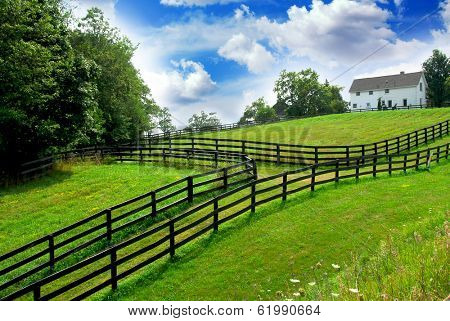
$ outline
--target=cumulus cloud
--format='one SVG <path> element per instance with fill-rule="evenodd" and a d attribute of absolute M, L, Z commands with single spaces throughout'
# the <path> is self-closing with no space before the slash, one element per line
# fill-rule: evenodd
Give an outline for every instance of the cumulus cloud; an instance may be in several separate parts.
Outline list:
<path fill-rule="evenodd" d="M 273 65 L 275 60 L 271 53 L 268 51 L 261 45 L 255 41 L 253 41 L 241 33 L 240 34 L 234 35 L 217 51 L 219 55 L 227 59 L 233 60 L 242 65 L 246 65 L 250 72 L 259 73 L 270 70 Z"/>
<path fill-rule="evenodd" d="M 205 6 L 215 4 L 225 4 L 235 2 L 243 2 L 240 0 L 161 0 L 160 3 L 164 5 L 171 6 L 188 6 L 190 7 L 195 6 Z"/>
<path fill-rule="evenodd" d="M 210 75 L 204 68 L 203 64 L 189 60 L 183 59 L 179 61 L 172 61 L 172 65 L 174 66 L 174 70 L 158 73 L 152 72 L 143 74 L 144 79 L 148 82 L 156 98 L 158 98 L 165 103 L 190 103 L 203 100 L 205 96 L 213 92 L 217 87 L 216 83 L 212 80 Z"/>

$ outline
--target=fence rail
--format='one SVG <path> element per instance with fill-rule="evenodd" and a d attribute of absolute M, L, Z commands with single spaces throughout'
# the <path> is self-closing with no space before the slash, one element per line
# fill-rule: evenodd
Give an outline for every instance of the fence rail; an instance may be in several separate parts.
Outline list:
<path fill-rule="evenodd" d="M 164 214 L 179 205 L 192 203 L 196 198 L 241 184 L 255 178 L 257 174 L 255 162 L 245 155 L 235 153 L 203 151 L 204 150 L 164 149 L 160 150 L 141 147 L 118 147 L 100 149 L 103 155 L 109 154 L 121 161 L 150 161 L 156 157 L 193 159 L 212 162 L 217 166 L 219 162 L 233 163 L 222 168 L 218 168 L 208 172 L 186 177 L 101 211 L 88 217 L 31 242 L 6 254 L 0 255 L 0 279 L 6 277 L 7 281 L 0 284 L 0 292 L 19 284 L 48 268 L 52 271 L 56 263 L 60 262 L 72 255 L 105 240 L 111 245 L 113 236 L 127 229 L 134 228 L 144 223 L 150 224 L 153 219 Z M 50 157 L 45 159 L 27 163 L 27 165 L 41 164 L 50 160 L 54 162 L 57 157 Z M 73 152 L 60 154 L 66 159 L 70 155 L 79 155 Z M 92 155 L 93 149 L 83 150 L 85 156 Z"/>
<path fill-rule="evenodd" d="M 316 164 L 251 181 L 219 195 L 142 233 L 104 250 L 65 269 L 61 270 L 2 298 L 4 300 L 14 300 L 32 294 L 34 300 L 48 300 L 57 298 L 61 295 L 70 293 L 73 300 L 84 299 L 109 286 L 115 291 L 120 280 L 163 257 L 175 255 L 177 249 L 191 242 L 209 231 L 217 231 L 220 225 L 249 211 L 254 212 L 258 206 L 277 199 L 286 200 L 287 196 L 304 190 L 314 191 L 316 187 L 325 184 L 339 182 L 340 180 L 368 176 L 376 177 L 380 173 L 405 172 L 409 169 L 416 169 L 424 165 L 428 167 L 433 162 L 438 162 L 443 158 L 448 159 L 449 148 L 448 144 L 411 153 L 394 156 L 390 155 L 367 155 L 363 157 L 341 159 L 320 164 Z M 80 288 L 81 285 L 90 289 Z"/>
<path fill-rule="evenodd" d="M 236 152 L 245 154 L 258 161 L 270 162 L 280 164 L 316 164 L 337 159 L 346 159 L 381 154 L 387 155 L 392 154 L 399 154 L 403 152 L 443 137 L 449 134 L 449 119 L 439 123 L 392 138 L 368 144 L 340 146 L 317 146 L 289 144 L 244 140 L 198 137 L 174 137 L 163 140 L 157 140 L 149 139 L 147 142 L 148 146 L 159 148 L 186 148 L 221 151 Z"/>

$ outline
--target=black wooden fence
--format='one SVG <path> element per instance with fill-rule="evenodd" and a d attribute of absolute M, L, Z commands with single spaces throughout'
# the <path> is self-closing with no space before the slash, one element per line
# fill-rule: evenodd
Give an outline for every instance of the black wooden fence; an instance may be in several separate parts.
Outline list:
<path fill-rule="evenodd" d="M 144 223 L 148 224 L 155 223 L 154 218 L 162 216 L 170 210 L 180 205 L 192 203 L 194 199 L 214 192 L 228 189 L 256 178 L 256 163 L 245 155 L 233 153 L 175 149 L 149 150 L 141 147 L 127 148 L 101 149 L 103 154 L 109 153 L 122 161 L 147 161 L 149 151 L 152 157 L 177 158 L 186 158 L 217 163 L 219 162 L 236 163 L 222 168 L 183 178 L 154 190 L 101 211 L 88 217 L 0 256 L 0 280 L 7 279 L 0 286 L 0 293 L 6 289 L 19 285 L 26 280 L 49 268 L 53 270 L 55 264 L 91 246 L 97 246 L 99 242 L 107 241 L 110 245 L 114 235 L 129 229 L 135 228 Z M 43 160 L 30 163 L 30 165 L 43 163 L 50 160 L 54 163 L 55 157 Z M 73 152 L 61 154 L 65 157 L 72 155 L 79 156 L 79 152 Z M 92 155 L 93 150 L 83 150 L 84 155 Z"/>
<path fill-rule="evenodd" d="M 215 126 L 208 126 L 197 128 L 185 128 L 180 130 L 176 130 L 162 133 L 157 133 L 144 135 L 144 139 L 166 139 L 172 137 L 177 137 L 186 135 L 190 135 L 198 133 L 213 132 L 243 128 L 251 126 L 263 125 L 268 124 L 275 123 L 292 120 L 310 118 L 334 114 L 332 113 L 324 113 L 310 116 L 281 116 L 274 120 L 270 121 L 263 122 L 251 121 L 247 121 L 243 123 L 237 123 L 223 124 Z M 416 105 L 402 106 L 380 109 L 376 108 L 364 109 L 350 109 L 343 113 L 362 112 L 387 111 L 392 110 L 426 109 L 449 107 L 450 105 L 446 104 L 441 107 L 435 107 L 424 105 Z"/>
<path fill-rule="evenodd" d="M 185 148 L 233 152 L 238 152 L 249 156 L 258 161 L 262 161 L 287 164 L 315 164 L 337 159 L 347 159 L 382 154 L 386 155 L 393 154 L 397 154 L 417 147 L 422 144 L 426 144 L 449 134 L 449 119 L 445 121 L 389 139 L 368 144 L 340 146 L 314 146 L 243 140 L 199 137 L 174 137 L 163 140 L 158 140 L 148 139 L 147 144 L 153 148 Z"/>
<path fill-rule="evenodd" d="M 297 170 L 293 170 L 251 181 L 216 197 L 127 240 L 108 248 L 65 269 L 59 271 L 4 297 L 2 300 L 27 299 L 30 294 L 34 300 L 45 300 L 56 299 L 62 295 L 73 300 L 82 300 L 109 286 L 115 291 L 120 280 L 163 257 L 175 255 L 177 249 L 191 242 L 209 231 L 217 231 L 220 225 L 249 211 L 254 212 L 256 207 L 277 199 L 286 200 L 288 195 L 304 190 L 314 191 L 318 185 L 338 182 L 344 179 L 354 178 L 358 179 L 363 176 L 376 176 L 381 173 L 405 172 L 409 169 L 416 169 L 424 165 L 428 167 L 431 162 L 438 162 L 443 158 L 448 159 L 449 143 L 440 146 L 402 155 L 371 155 L 358 158 L 350 158 L 327 162 L 322 164 L 314 164 Z"/>

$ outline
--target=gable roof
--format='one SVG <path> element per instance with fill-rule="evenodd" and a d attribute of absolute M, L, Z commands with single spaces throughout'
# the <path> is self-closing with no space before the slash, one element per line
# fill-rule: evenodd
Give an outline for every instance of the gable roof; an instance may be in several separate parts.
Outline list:
<path fill-rule="evenodd" d="M 416 72 L 414 73 L 402 73 L 394 75 L 385 76 L 369 78 L 359 79 L 354 80 L 350 89 L 349 92 L 365 91 L 372 90 L 387 89 L 391 89 L 403 87 L 410 87 L 417 86 L 424 72 Z"/>

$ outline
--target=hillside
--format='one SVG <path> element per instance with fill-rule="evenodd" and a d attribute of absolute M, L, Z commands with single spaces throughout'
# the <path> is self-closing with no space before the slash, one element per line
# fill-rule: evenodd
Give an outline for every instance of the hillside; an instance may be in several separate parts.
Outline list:
<path fill-rule="evenodd" d="M 312 118 L 293 120 L 226 131 L 198 134 L 196 136 L 264 141 L 270 142 L 311 145 L 341 145 L 371 143 L 404 134 L 446 120 L 450 118 L 450 108 L 443 108 L 439 109 L 417 110 L 407 110 L 376 112 L 341 114 L 322 116 Z"/>
<path fill-rule="evenodd" d="M 100 299 L 127 300 L 218 300 L 337 299 L 331 293 L 347 299 L 358 299 L 349 289 L 356 287 L 364 299 L 381 300 L 383 294 L 389 299 L 444 299 L 447 295 L 448 289 L 445 277 L 446 257 L 444 222 L 450 201 L 447 184 L 450 167 L 447 161 L 429 171 L 414 172 L 375 179 L 367 178 L 356 184 L 352 182 L 340 184 L 338 189 L 333 186 L 321 186 L 315 194 L 303 193 L 290 197 L 285 204 L 275 201 L 251 214 L 247 214 L 221 228 L 219 233 L 207 236 L 201 241 L 180 251 L 175 262 L 165 261 L 144 269 L 141 273 L 123 282 L 114 295 L 96 296 Z M 338 265 L 342 272 L 337 271 L 331 264 Z M 353 271 L 360 270 L 358 280 Z M 300 280 L 294 284 L 290 279 Z"/>

